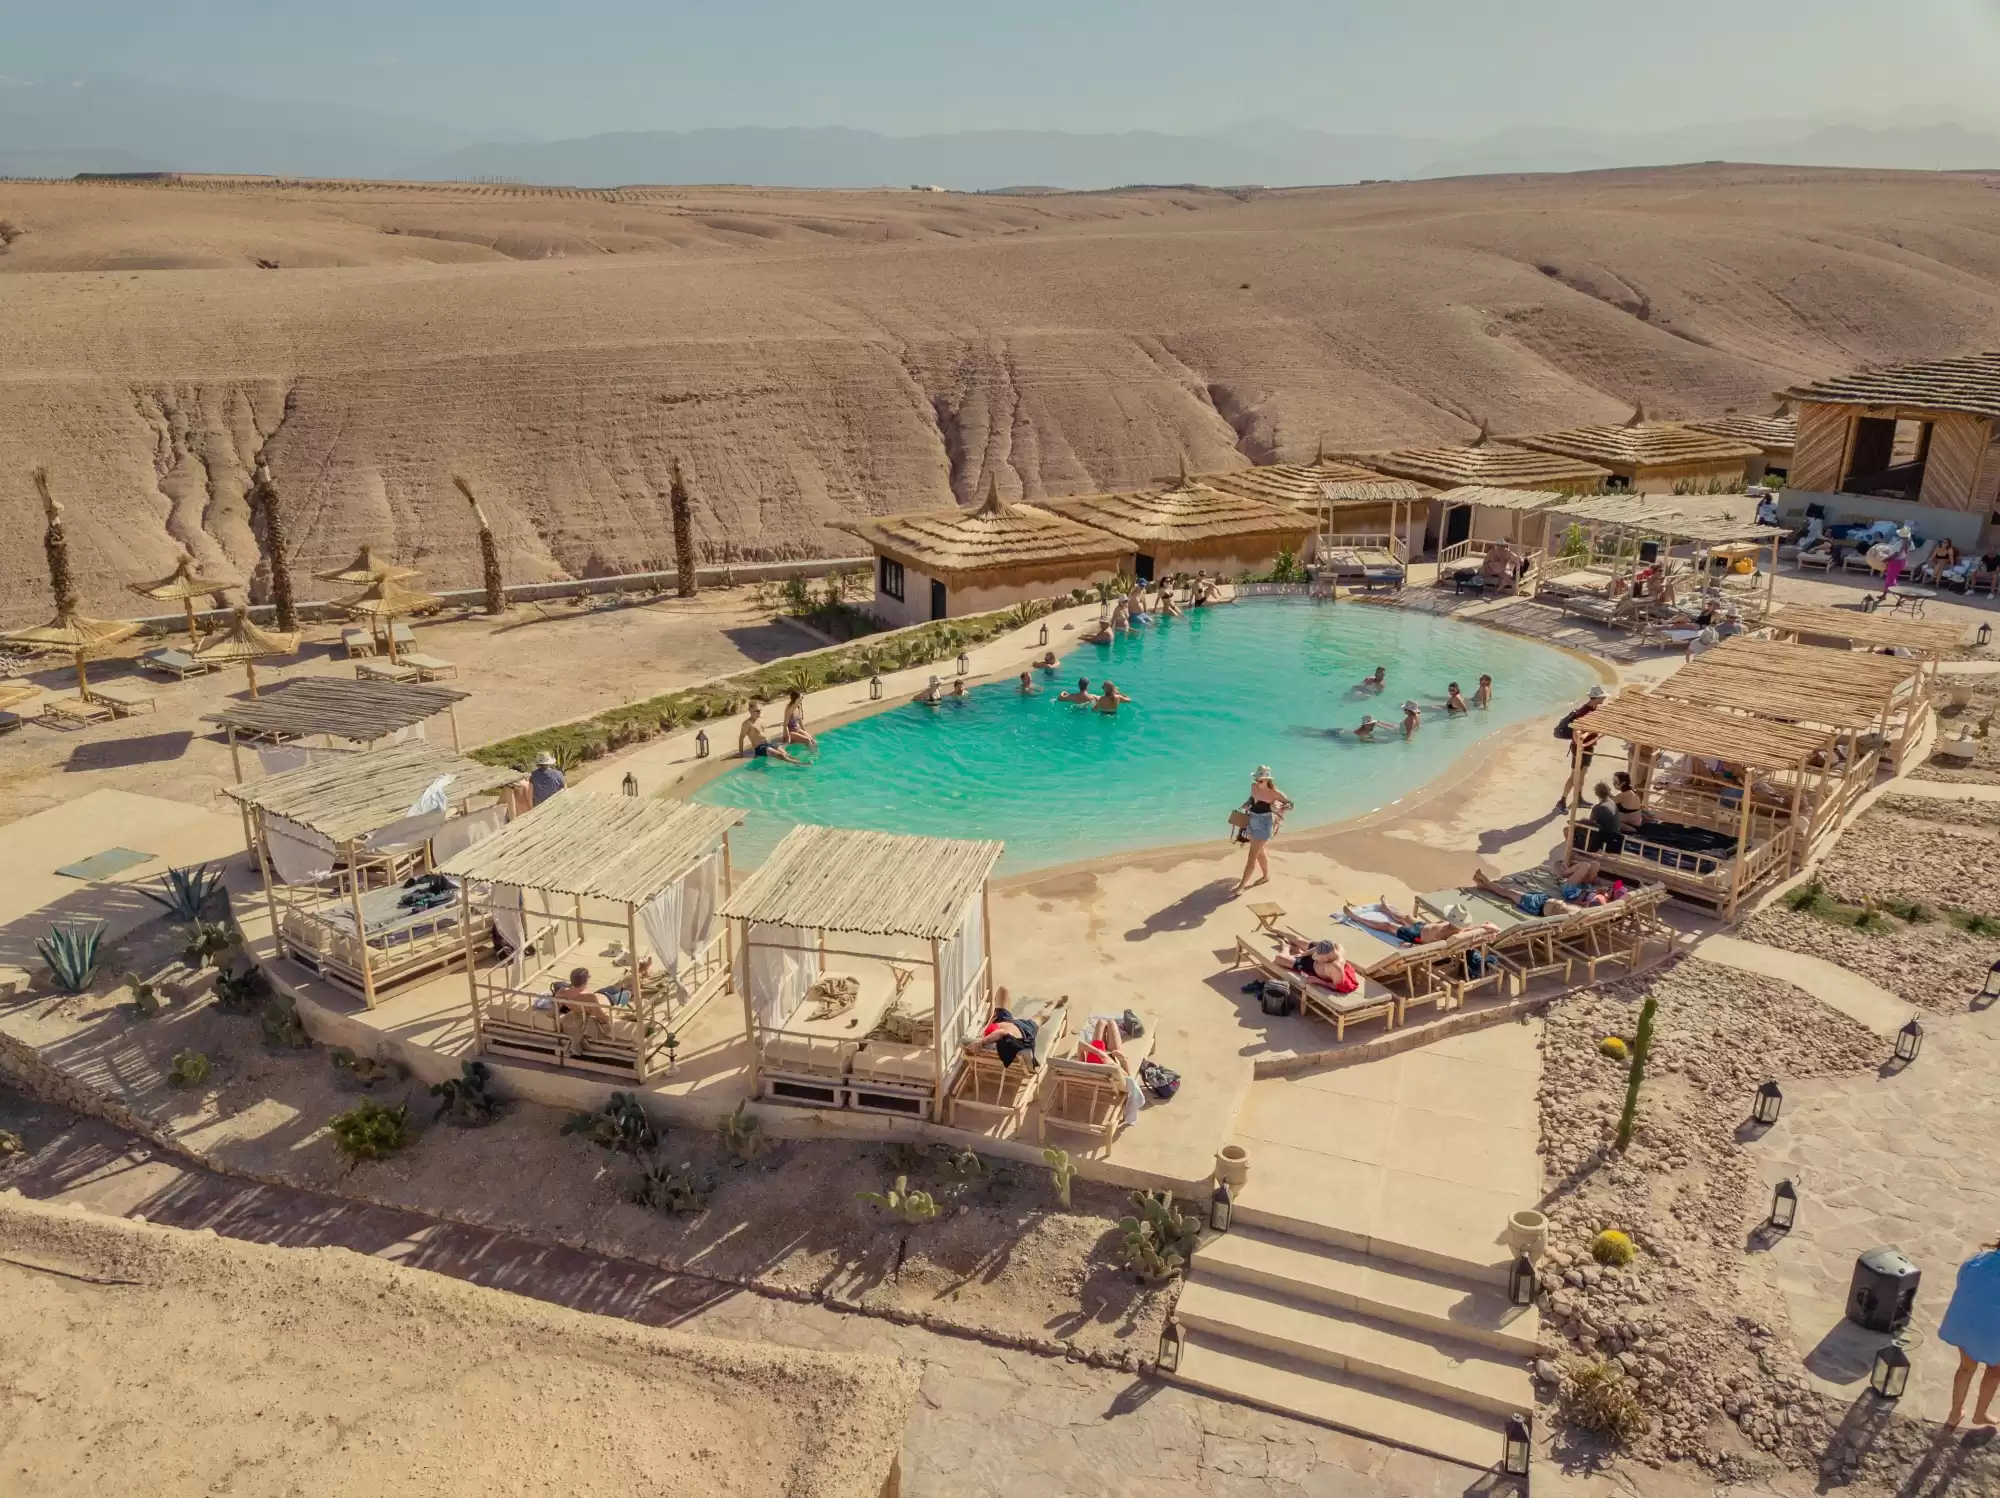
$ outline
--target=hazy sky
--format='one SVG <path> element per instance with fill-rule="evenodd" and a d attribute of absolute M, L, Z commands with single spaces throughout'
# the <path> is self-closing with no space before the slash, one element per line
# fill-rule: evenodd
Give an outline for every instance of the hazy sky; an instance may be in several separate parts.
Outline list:
<path fill-rule="evenodd" d="M 1408 0 L 1016 0 L 991 8 L 930 0 L 418 0 L 63 0 L 49 5 L 7 0 L 0 73 L 21 80 L 76 72 L 125 73 L 254 96 L 317 99 L 437 119 L 515 137 L 737 125 L 848 125 L 899 133 L 976 128 L 1200 131 L 1237 119 L 1274 118 L 1335 130 L 1467 136 L 1528 122 L 1653 130 L 1714 120 L 1814 116 L 2000 116 L 2000 0 Z"/>

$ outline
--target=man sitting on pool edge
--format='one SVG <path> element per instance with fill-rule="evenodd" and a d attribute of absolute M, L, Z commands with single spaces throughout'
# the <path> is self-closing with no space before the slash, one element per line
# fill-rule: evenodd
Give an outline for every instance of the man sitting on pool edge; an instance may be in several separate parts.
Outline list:
<path fill-rule="evenodd" d="M 739 733 L 739 753 L 747 758 L 772 758 L 794 765 L 802 762 L 780 745 L 770 742 L 760 723 L 761 703 L 751 702 Z"/>

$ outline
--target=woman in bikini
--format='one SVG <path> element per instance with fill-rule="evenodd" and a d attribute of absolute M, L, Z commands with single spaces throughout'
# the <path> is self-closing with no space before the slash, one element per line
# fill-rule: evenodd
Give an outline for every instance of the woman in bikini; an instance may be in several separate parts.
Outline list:
<path fill-rule="evenodd" d="M 811 750 L 817 750 L 816 738 L 806 729 L 803 705 L 803 691 L 793 688 L 788 694 L 784 715 L 782 742 L 800 744 Z"/>
<path fill-rule="evenodd" d="M 1462 695 L 1458 682 L 1451 682 L 1448 686 L 1448 692 L 1445 706 L 1448 714 L 1466 714 L 1470 708 Z"/>
<path fill-rule="evenodd" d="M 1493 694 L 1492 676 L 1483 673 L 1479 678 L 1478 686 L 1472 700 L 1473 705 L 1482 709 L 1490 707 Z"/>

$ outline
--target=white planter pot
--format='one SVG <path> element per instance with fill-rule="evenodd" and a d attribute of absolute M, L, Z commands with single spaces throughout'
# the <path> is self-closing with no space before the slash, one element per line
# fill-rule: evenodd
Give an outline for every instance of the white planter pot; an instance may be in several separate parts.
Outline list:
<path fill-rule="evenodd" d="M 1215 1172 L 1217 1179 L 1231 1187 L 1232 1191 L 1242 1187 L 1247 1181 L 1250 1165 L 1247 1149 L 1239 1145 L 1226 1145 L 1215 1156 Z"/>
<path fill-rule="evenodd" d="M 1511 1214 L 1505 1239 L 1514 1250 L 1527 1254 L 1531 1262 L 1538 1262 L 1546 1250 L 1548 1234 L 1548 1219 L 1544 1213 L 1533 1209 L 1523 1209 Z"/>

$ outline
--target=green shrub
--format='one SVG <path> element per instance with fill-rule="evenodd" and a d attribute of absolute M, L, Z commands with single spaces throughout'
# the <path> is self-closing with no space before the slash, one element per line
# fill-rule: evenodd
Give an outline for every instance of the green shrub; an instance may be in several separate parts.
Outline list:
<path fill-rule="evenodd" d="M 650 1150 L 658 1143 L 659 1135 L 635 1092 L 613 1091 L 599 1110 L 575 1112 L 559 1131 L 564 1135 L 582 1134 L 605 1150 L 634 1154 Z"/>
<path fill-rule="evenodd" d="M 1622 1443 L 1634 1440 L 1645 1431 L 1648 1422 L 1637 1395 L 1617 1364 L 1601 1359 L 1571 1362 L 1564 1370 L 1559 1389 L 1559 1403 L 1566 1421 L 1580 1429 L 1600 1434 Z"/>
<path fill-rule="evenodd" d="M 352 1161 L 381 1160 L 399 1152 L 415 1142 L 416 1134 L 409 1124 L 407 1104 L 391 1108 L 371 1100 L 364 1100 L 352 1109 L 337 1115 L 328 1124 L 338 1148 Z"/>
<path fill-rule="evenodd" d="M 899 1221 L 908 1225 L 914 1225 L 934 1220 L 941 1210 L 931 1193 L 920 1190 L 909 1190 L 907 1176 L 898 1176 L 892 1186 L 886 1192 L 858 1192 L 855 1199 L 886 1210 Z"/>
<path fill-rule="evenodd" d="M 335 1069 L 350 1072 L 358 1084 L 365 1089 L 372 1089 L 378 1082 L 408 1079 L 409 1069 L 398 1062 L 360 1055 L 346 1047 L 334 1047 L 329 1052 L 329 1060 Z"/>
<path fill-rule="evenodd" d="M 429 1095 L 441 1099 L 434 1118 L 447 1119 L 458 1127 L 482 1127 L 498 1120 L 504 1108 L 503 1100 L 490 1091 L 491 1073 L 485 1063 L 475 1060 L 462 1062 L 460 1077 L 447 1079 L 429 1088 Z"/>
<path fill-rule="evenodd" d="M 1590 1251 L 1594 1260 L 1601 1264 L 1620 1267 L 1630 1264 L 1636 1256 L 1636 1247 L 1629 1235 L 1619 1230 L 1609 1229 L 1599 1233 L 1593 1240 Z"/>
<path fill-rule="evenodd" d="M 175 1054 L 166 1080 L 169 1086 L 179 1089 L 198 1087 L 207 1080 L 210 1074 L 210 1062 L 204 1054 L 189 1048 Z"/>
<path fill-rule="evenodd" d="M 91 986 L 102 960 L 106 926 L 102 921 L 89 922 L 77 921 L 57 924 L 45 935 L 37 939 L 37 950 L 48 966 L 57 988 L 67 994 L 81 994 Z"/>

